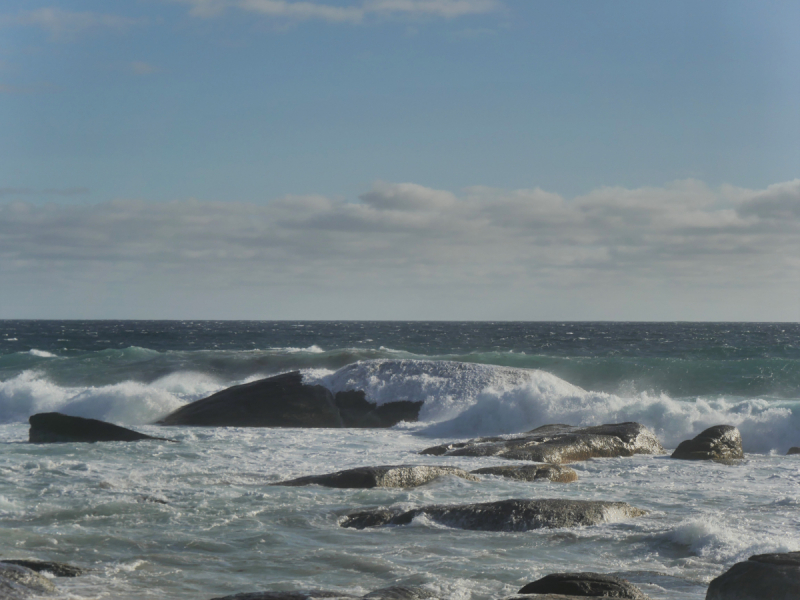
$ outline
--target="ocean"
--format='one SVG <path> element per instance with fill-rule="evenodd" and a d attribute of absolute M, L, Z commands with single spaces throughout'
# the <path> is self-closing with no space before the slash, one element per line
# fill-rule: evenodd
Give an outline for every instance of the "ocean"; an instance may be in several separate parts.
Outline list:
<path fill-rule="evenodd" d="M 322 589 L 358 595 L 389 585 L 422 585 L 452 600 L 500 600 L 547 573 L 573 571 L 612 573 L 629 579 L 655 600 L 703 599 L 709 581 L 751 554 L 800 550 L 800 456 L 785 456 L 789 447 L 800 446 L 800 323 L 420 322 L 90 321 L 0 321 L 0 557 L 62 561 L 89 569 L 82 577 L 54 580 L 63 598 L 206 599 L 244 592 Z M 598 459 L 571 464 L 580 477 L 576 483 L 532 483 L 489 477 L 477 483 L 449 476 L 417 488 L 352 490 L 269 485 L 284 479 L 366 465 L 445 464 L 469 469 L 515 463 L 494 457 L 437 457 L 417 454 L 423 447 L 477 436 L 514 434 L 552 423 L 589 425 L 637 420 L 654 431 L 668 451 L 712 425 L 733 424 L 741 431 L 746 459 L 735 465 L 669 459 L 669 455 Z M 183 405 L 230 386 L 293 370 L 301 370 L 305 381 L 337 390 L 364 389 L 371 401 L 423 400 L 419 421 L 384 429 L 163 428 L 149 424 Z M 512 498 L 563 498 L 620 501 L 651 511 L 647 516 L 589 527 L 510 533 L 462 531 L 417 518 L 409 526 L 359 530 L 340 528 L 337 522 L 351 511 L 383 506 L 411 508 L 427 504 L 460 504 Z M 106 420 L 180 443 L 27 444 L 29 415 L 51 411 Z"/>

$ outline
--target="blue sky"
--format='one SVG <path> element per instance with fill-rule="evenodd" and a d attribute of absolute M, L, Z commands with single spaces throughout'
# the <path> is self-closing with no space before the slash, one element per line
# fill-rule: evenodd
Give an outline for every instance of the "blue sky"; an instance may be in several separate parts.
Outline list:
<path fill-rule="evenodd" d="M 0 294 L 0 317 L 684 319 L 800 320 L 798 247 L 800 138 L 800 5 L 796 2 L 548 2 L 509 0 L 370 0 L 336 1 L 229 0 L 53 1 L 12 0 L 3 3 L 0 20 L 0 272 L 8 283 Z M 114 229 L 123 221 L 128 242 Z"/>

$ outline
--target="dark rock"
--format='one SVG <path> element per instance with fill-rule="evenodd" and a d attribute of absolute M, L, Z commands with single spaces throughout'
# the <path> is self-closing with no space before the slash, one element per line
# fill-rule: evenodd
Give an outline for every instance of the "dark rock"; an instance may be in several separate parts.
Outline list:
<path fill-rule="evenodd" d="M 55 592 L 55 586 L 46 578 L 31 569 L 22 566 L 0 562 L 0 600 L 21 600 L 32 595 L 50 594 Z"/>
<path fill-rule="evenodd" d="M 800 447 L 793 447 L 788 450 L 787 455 L 795 455 L 800 454 Z"/>
<path fill-rule="evenodd" d="M 800 596 L 800 552 L 792 552 L 777 554 L 766 554 L 751 556 L 748 561 L 736 563 L 727 571 L 710 582 L 705 600 L 797 600 Z"/>
<path fill-rule="evenodd" d="M 339 523 L 343 527 L 362 528 L 389 525 L 407 525 L 416 517 L 423 515 L 436 522 L 451 527 L 470 530 L 497 531 L 526 531 L 534 529 L 582 526 L 618 521 L 622 519 L 644 515 L 646 511 L 631 506 L 623 502 L 616 502 L 552 499 L 512 500 L 464 505 L 433 505 L 405 511 L 398 509 L 381 509 L 358 512 L 347 516 Z"/>
<path fill-rule="evenodd" d="M 510 459 L 549 463 L 565 463 L 601 457 L 631 456 L 635 454 L 659 454 L 665 451 L 653 432 L 638 423 L 629 422 L 618 424 L 609 424 L 583 428 L 560 424 L 542 426 L 523 435 L 510 438 L 480 438 L 461 443 L 455 443 L 423 449 L 422 454 L 454 456 L 496 456 Z"/>
<path fill-rule="evenodd" d="M 744 458 L 741 436 L 738 428 L 728 425 L 719 425 L 707 429 L 691 440 L 682 441 L 673 453 L 671 458 L 690 460 L 728 460 Z"/>
<path fill-rule="evenodd" d="M 164 438 L 150 436 L 106 422 L 94 419 L 70 416 L 55 412 L 37 414 L 30 417 L 29 443 L 97 442 L 153 440 L 170 441 Z"/>
<path fill-rule="evenodd" d="M 548 575 L 538 580 L 528 584 L 519 590 L 518 594 L 551 594 L 564 596 L 617 598 L 631 600 L 648 600 L 647 596 L 638 588 L 626 580 L 614 576 L 588 572 L 584 573 L 560 573 Z"/>
<path fill-rule="evenodd" d="M 487 475 L 495 475 L 525 481 L 543 481 L 547 480 L 560 483 L 567 483 L 577 481 L 578 477 L 577 473 L 571 468 L 550 464 L 544 464 L 540 465 L 518 466 L 496 466 L 483 468 L 471 471 L 472 474 Z"/>
<path fill-rule="evenodd" d="M 401 421 L 416 421 L 422 402 L 397 401 L 379 406 L 366 400 L 364 391 L 339 392 L 335 396 L 324 386 L 304 384 L 299 370 L 252 382 L 231 387 L 182 407 L 157 422 L 162 425 L 324 428 L 357 427 L 364 428 L 379 428 L 390 427 Z"/>
<path fill-rule="evenodd" d="M 424 588 L 418 587 L 393 586 L 373 591 L 361 597 L 340 592 L 317 590 L 290 592 L 266 592 L 244 593 L 212 599 L 213 600 L 306 600 L 340 598 L 362 598 L 366 600 L 424 600 L 436 598 L 435 594 Z"/>
<path fill-rule="evenodd" d="M 35 560 L 13 559 L 0 559 L 0 563 L 10 564 L 25 567 L 39 573 L 43 571 L 48 572 L 57 577 L 75 577 L 84 573 L 84 569 L 63 563 Z"/>
<path fill-rule="evenodd" d="M 437 598 L 436 594 L 424 588 L 416 586 L 390 586 L 390 587 L 379 589 L 362 596 L 364 600 L 423 600 Z"/>
<path fill-rule="evenodd" d="M 480 481 L 476 477 L 459 468 L 443 466 L 409 465 L 381 466 L 356 468 L 323 475 L 307 476 L 273 484 L 287 486 L 299 486 L 315 484 L 335 488 L 367 488 L 382 487 L 403 488 L 414 487 L 422 485 L 442 476 L 453 475 L 472 481 Z"/>

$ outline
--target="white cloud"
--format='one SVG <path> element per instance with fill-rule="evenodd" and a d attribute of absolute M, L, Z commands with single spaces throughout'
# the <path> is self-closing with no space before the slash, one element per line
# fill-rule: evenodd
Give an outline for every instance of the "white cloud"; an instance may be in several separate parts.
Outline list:
<path fill-rule="evenodd" d="M 50 33 L 54 39 L 71 39 L 88 32 L 105 29 L 121 29 L 143 23 L 142 19 L 136 19 L 114 15 L 86 11 L 82 12 L 67 11 L 59 8 L 48 7 L 29 11 L 21 12 L 16 15 L 6 15 L 0 16 L 0 26 L 4 25 L 31 26 L 38 27 Z"/>

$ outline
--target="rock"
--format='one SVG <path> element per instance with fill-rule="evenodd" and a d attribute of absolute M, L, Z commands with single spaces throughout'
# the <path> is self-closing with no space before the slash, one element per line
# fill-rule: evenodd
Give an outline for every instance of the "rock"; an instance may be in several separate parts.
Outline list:
<path fill-rule="evenodd" d="M 673 453 L 671 458 L 690 460 L 728 460 L 744 458 L 741 436 L 738 428 L 728 425 L 719 425 L 707 429 L 691 440 L 682 441 Z"/>
<path fill-rule="evenodd" d="M 795 455 L 800 454 L 800 447 L 793 447 L 788 450 L 787 455 Z"/>
<path fill-rule="evenodd" d="M 405 511 L 398 509 L 379 509 L 359 512 L 348 515 L 339 523 L 343 527 L 362 528 L 389 525 L 406 525 L 419 516 L 424 516 L 440 524 L 460 529 L 490 531 L 526 531 L 534 529 L 582 526 L 618 521 L 627 518 L 645 515 L 647 511 L 633 507 L 623 502 L 613 502 L 557 499 L 514 500 L 462 505 L 433 505 Z"/>
<path fill-rule="evenodd" d="M 753 555 L 746 561 L 734 564 L 728 571 L 711 581 L 706 594 L 706 600 L 797 600 L 800 596 L 800 552 L 790 552 L 788 553 Z"/>
<path fill-rule="evenodd" d="M 583 428 L 560 424 L 542 426 L 523 435 L 510 438 L 479 438 L 465 442 L 437 446 L 422 450 L 422 454 L 454 456 L 496 456 L 510 459 L 549 463 L 565 463 L 601 457 L 631 456 L 635 454 L 659 454 L 665 451 L 653 432 L 638 423 L 628 422 L 619 424 L 609 424 Z"/>
<path fill-rule="evenodd" d="M 48 572 L 57 577 L 75 577 L 84 573 L 84 569 L 63 563 L 35 560 L 13 559 L 0 559 L 0 563 L 5 564 L 10 564 L 25 567 L 39 573 L 43 571 Z"/>
<path fill-rule="evenodd" d="M 547 480 L 560 483 L 567 483 L 577 481 L 578 477 L 577 473 L 571 468 L 550 464 L 544 464 L 540 465 L 520 466 L 500 466 L 481 468 L 470 472 L 474 474 L 485 475 L 495 475 L 525 481 L 542 481 Z"/>
<path fill-rule="evenodd" d="M 408 586 L 392 586 L 376 590 L 361 597 L 365 600 L 423 600 L 437 598 L 436 594 L 424 588 L 416 586 L 406 587 Z"/>
<path fill-rule="evenodd" d="M 443 466 L 408 465 L 382 466 L 356 468 L 323 475 L 307 476 L 287 481 L 279 482 L 272 485 L 299 486 L 315 484 L 335 488 L 372 488 L 379 487 L 404 488 L 420 486 L 442 476 L 453 475 L 472 481 L 480 481 L 476 477 L 459 468 Z"/>
<path fill-rule="evenodd" d="M 55 586 L 46 578 L 31 569 L 22 566 L 0 562 L 0 600 L 21 600 L 31 595 L 50 594 L 56 591 Z"/>
<path fill-rule="evenodd" d="M 171 441 L 164 438 L 154 437 L 99 420 L 70 416 L 55 412 L 35 414 L 29 418 L 30 427 L 29 436 L 29 443 L 97 442 L 150 440 Z"/>
<path fill-rule="evenodd" d="M 548 575 L 523 587 L 517 594 L 537 594 L 550 594 L 564 596 L 617 598 L 631 600 L 649 600 L 647 596 L 638 588 L 626 580 L 615 576 L 586 572 L 584 573 L 560 573 Z"/>
<path fill-rule="evenodd" d="M 170 426 L 175 425 L 255 427 L 337 428 L 344 427 L 381 428 L 390 427 L 401 421 L 416 421 L 422 402 L 399 401 L 380 405 L 367 401 L 363 391 L 338 392 L 335 396 L 324 386 L 304 384 L 299 370 L 228 388 L 205 398 L 184 406 L 163 418 L 157 424 Z"/>
<path fill-rule="evenodd" d="M 371 592 L 361 597 L 339 592 L 317 590 L 293 592 L 267 592 L 245 593 L 213 599 L 211 600 L 312 600 L 320 598 L 346 598 L 350 599 L 359 598 L 366 600 L 424 600 L 436 598 L 435 594 L 424 588 L 418 587 L 392 586 Z"/>

